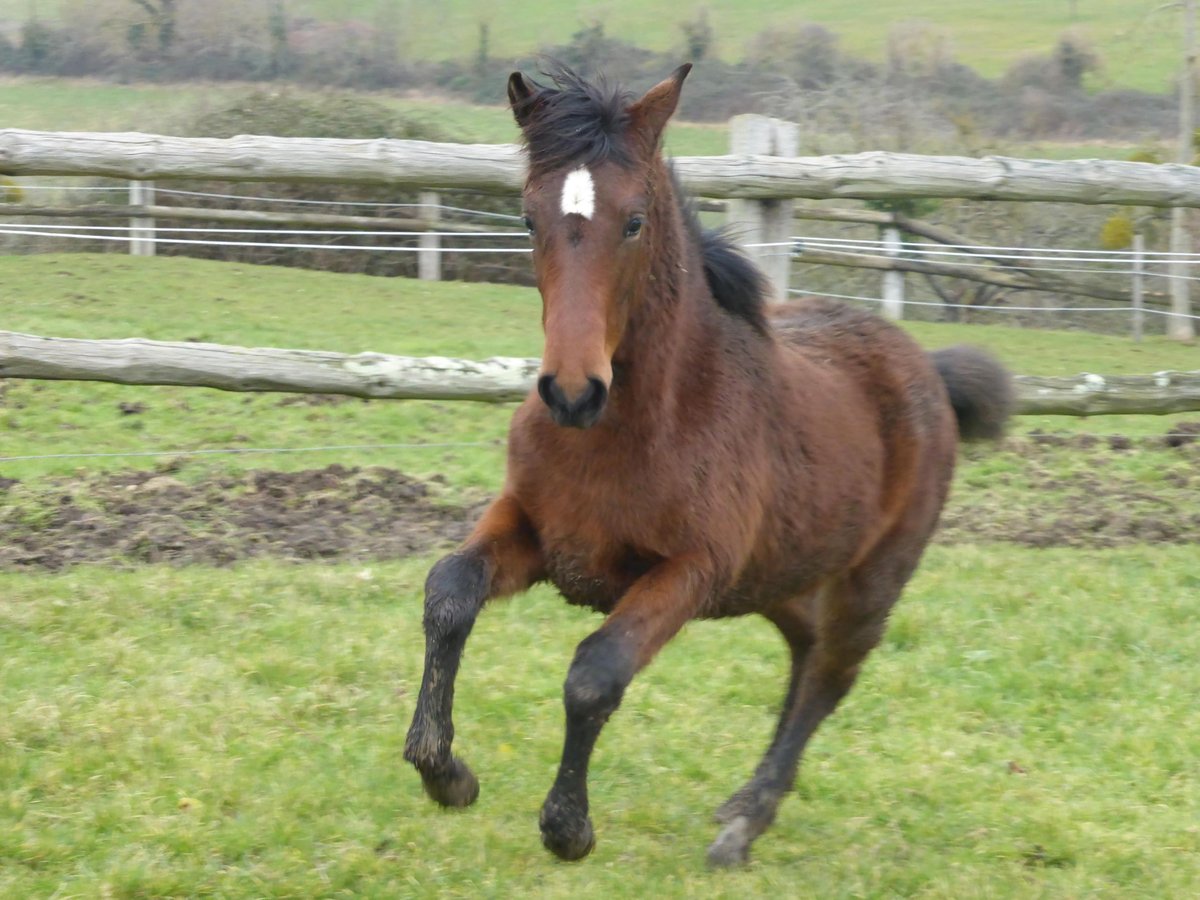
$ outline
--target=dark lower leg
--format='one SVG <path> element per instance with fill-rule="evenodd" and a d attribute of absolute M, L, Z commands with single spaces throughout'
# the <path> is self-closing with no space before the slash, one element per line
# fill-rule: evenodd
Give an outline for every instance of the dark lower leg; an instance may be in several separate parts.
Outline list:
<path fill-rule="evenodd" d="M 723 817 L 724 827 L 708 851 L 709 863 L 722 866 L 739 864 L 747 860 L 750 845 L 774 820 L 780 801 L 793 786 L 803 750 L 820 723 L 832 712 L 853 683 L 857 667 L 846 670 L 808 673 L 804 679 L 793 708 L 786 711 L 775 740 L 759 765 L 753 779 L 726 805 L 731 807 Z"/>
<path fill-rule="evenodd" d="M 766 753 L 756 768 L 753 777 L 725 801 L 714 814 L 714 819 L 721 824 L 726 824 L 739 815 L 748 814 L 760 805 L 760 795 L 767 784 L 773 781 L 773 769 L 770 764 L 778 746 L 785 734 L 788 721 L 797 700 L 797 696 L 802 678 L 809 646 L 807 643 L 801 646 L 792 645 L 792 663 L 789 683 L 772 740 Z"/>
<path fill-rule="evenodd" d="M 810 621 L 807 614 L 808 598 L 803 596 L 770 611 L 767 618 L 779 628 L 789 647 L 791 665 L 788 684 L 771 744 L 758 765 L 752 778 L 732 795 L 713 815 L 719 824 L 726 824 L 739 815 L 748 814 L 761 805 L 760 795 L 766 785 L 773 780 L 773 771 L 770 763 L 793 715 L 810 650 L 813 643 Z"/>
<path fill-rule="evenodd" d="M 420 771 L 424 788 L 431 798 L 446 806 L 467 806 L 478 797 L 478 782 L 467 766 L 450 752 L 454 734 L 452 715 L 455 682 L 464 646 L 481 607 L 488 599 L 520 591 L 541 577 L 541 559 L 536 540 L 517 502 L 505 495 L 490 506 L 463 549 L 439 561 L 431 570 L 425 585 L 424 629 L 426 637 L 425 668 L 414 715 L 405 744 L 404 757 Z"/>
<path fill-rule="evenodd" d="M 477 554 L 466 552 L 446 557 L 434 566 L 427 580 L 424 623 L 426 646 L 424 672 L 413 720 L 406 739 L 404 757 L 419 770 L 425 790 L 431 798 L 446 806 L 467 806 L 478 796 L 478 782 L 464 763 L 452 756 L 450 749 L 454 734 L 452 711 L 455 680 L 465 643 L 486 596 L 486 570 L 484 560 Z"/>
<path fill-rule="evenodd" d="M 579 644 L 564 686 L 566 728 L 563 753 L 557 776 L 543 806 L 540 821 L 543 844 L 562 859 L 575 860 L 587 855 L 594 847 L 594 835 L 589 816 L 587 780 L 590 758 L 603 726 L 621 702 L 624 691 L 636 673 L 650 661 L 657 652 L 694 614 L 710 583 L 704 570 L 689 559 L 666 561 L 641 578 L 624 597 L 603 627 Z"/>
<path fill-rule="evenodd" d="M 594 834 L 588 814 L 587 778 L 590 758 L 603 726 L 619 705 L 625 689 L 634 675 L 635 665 L 631 648 L 609 631 L 602 629 L 586 639 L 577 650 L 564 687 L 564 704 L 566 711 L 566 729 L 562 756 L 556 779 L 545 800 L 539 822 L 544 845 L 562 859 L 572 860 L 586 856 L 594 847 Z"/>

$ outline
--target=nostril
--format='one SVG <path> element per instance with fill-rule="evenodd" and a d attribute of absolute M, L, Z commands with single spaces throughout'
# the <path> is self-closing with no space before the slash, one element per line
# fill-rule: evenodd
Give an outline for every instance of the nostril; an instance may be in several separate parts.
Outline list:
<path fill-rule="evenodd" d="M 581 398 L 577 401 L 576 405 L 581 411 L 596 412 L 603 408 L 607 398 L 608 389 L 602 381 L 595 377 L 589 377 L 587 390 Z"/>
<path fill-rule="evenodd" d="M 555 404 L 554 401 L 554 394 L 556 389 L 555 376 L 547 374 L 540 377 L 537 382 L 537 386 L 538 394 L 546 405 L 553 408 Z M 561 389 L 557 392 L 561 394 Z"/>
<path fill-rule="evenodd" d="M 608 388 L 603 381 L 595 377 L 588 377 L 587 381 L 578 395 L 572 399 L 563 389 L 555 375 L 548 374 L 540 376 L 537 382 L 537 392 L 558 424 L 580 428 L 590 427 L 597 420 L 607 401 Z"/>

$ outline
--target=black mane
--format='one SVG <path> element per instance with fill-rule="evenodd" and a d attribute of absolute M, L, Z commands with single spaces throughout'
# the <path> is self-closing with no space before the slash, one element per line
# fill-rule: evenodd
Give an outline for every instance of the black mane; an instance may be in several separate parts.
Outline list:
<path fill-rule="evenodd" d="M 681 185 L 676 174 L 672 168 L 672 181 L 689 236 L 700 248 L 707 285 L 718 305 L 731 314 L 746 321 L 761 333 L 766 334 L 769 330 L 766 314 L 766 300 L 770 290 L 765 276 L 755 263 L 736 245 L 725 228 L 706 229 L 701 225 L 696 207 Z"/>
<path fill-rule="evenodd" d="M 635 154 L 628 135 L 629 119 L 628 108 L 634 99 L 633 95 L 600 79 L 592 84 L 564 65 L 551 62 L 542 73 L 552 80 L 553 86 L 536 85 L 537 90 L 514 111 L 522 126 L 531 172 L 542 173 L 569 166 L 612 161 L 624 167 L 632 167 Z M 769 329 L 766 316 L 767 281 L 756 265 L 740 250 L 723 229 L 703 229 L 695 208 L 672 169 L 671 178 L 689 238 L 700 248 L 708 288 L 719 306 L 765 335 Z"/>

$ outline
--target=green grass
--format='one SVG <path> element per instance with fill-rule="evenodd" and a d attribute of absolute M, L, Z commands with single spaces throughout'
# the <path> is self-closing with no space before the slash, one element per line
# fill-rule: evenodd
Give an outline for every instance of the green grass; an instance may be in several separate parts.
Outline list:
<path fill-rule="evenodd" d="M 59 576 L 0 575 L 0 896 L 263 896 L 750 896 L 804 891 L 805 896 L 1185 897 L 1200 888 L 1200 789 L 1194 764 L 1200 721 L 1191 713 L 1197 691 L 1194 548 L 1139 548 L 1100 553 L 962 547 L 932 551 L 853 694 L 813 741 L 799 784 L 744 872 L 708 873 L 702 851 L 715 832 L 708 815 L 749 773 L 766 742 L 785 672 L 782 642 L 759 620 L 690 625 L 632 686 L 601 740 L 591 776 L 597 852 L 577 866 L 558 863 L 540 848 L 535 821 L 561 746 L 561 679 L 574 646 L 597 622 L 542 590 L 488 610 L 472 634 L 457 696 L 458 746 L 482 778 L 483 796 L 472 810 L 450 813 L 430 805 L 400 753 L 422 665 L 419 590 L 427 561 L 358 567 L 258 564 L 229 571 L 150 569 L 128 572 L 86 569 Z"/>
<path fill-rule="evenodd" d="M 540 301 L 532 289 L 480 284 L 432 283 L 174 258 L 137 258 L 120 255 L 53 254 L 0 258 L 0 282 L 23 303 L 5 311 L 5 329 L 59 337 L 193 340 L 242 345 L 477 358 L 540 355 Z M 496 442 L 489 448 L 400 447 L 376 450 L 254 455 L 219 462 L 220 466 L 300 468 L 347 460 L 366 465 L 392 465 L 416 475 L 446 474 L 454 488 L 496 490 L 510 406 L 466 403 L 349 401 L 327 406 L 297 407 L 279 394 L 240 394 L 198 389 L 11 380 L 0 413 L 1 457 L 79 452 L 128 453 L 161 450 L 164 455 L 146 458 L 72 459 L 3 463 L 1 471 L 10 478 L 69 473 L 81 466 L 111 468 L 158 465 L 174 450 L 475 442 Z M 1138 345 L 1124 338 L 1077 332 L 1063 334 L 1041 330 L 911 323 L 908 328 L 930 348 L 966 340 L 991 348 L 1017 373 L 1074 374 L 1085 370 L 1121 374 L 1200 369 L 1200 348 L 1153 337 Z M 1056 416 L 1022 420 L 1022 428 L 1072 428 L 1133 434 L 1162 433 L 1167 423 L 1158 417 L 1099 417 L 1083 423 Z M 123 414 L 121 403 L 140 403 L 146 408 L 138 415 Z"/>
<path fill-rule="evenodd" d="M 0 573 L 0 897 L 667 896 L 1186 897 L 1200 890 L 1197 669 L 1195 546 L 1142 546 L 1100 551 L 1038 551 L 1007 546 L 933 547 L 854 693 L 814 740 L 797 789 L 744 872 L 707 873 L 703 861 L 711 811 L 748 776 L 769 735 L 784 676 L 784 649 L 767 624 L 752 620 L 691 625 L 633 685 L 599 744 L 592 779 L 598 850 L 580 865 L 558 864 L 540 848 L 535 820 L 561 750 L 561 682 L 575 646 L 599 621 L 541 589 L 488 610 L 476 626 L 458 689 L 458 745 L 484 783 L 478 806 L 457 814 L 432 807 L 400 755 L 421 668 L 420 588 L 431 559 L 348 565 L 243 564 L 231 569 L 79 568 L 59 574 Z M 524 288 L 383 279 L 180 259 L 63 255 L 0 258 L 6 329 L 61 336 L 164 339 L 433 355 L 536 355 L 540 349 L 537 294 Z M 280 454 L 191 462 L 173 476 L 185 479 L 214 468 L 387 464 L 414 474 L 444 474 L 450 495 L 498 486 L 509 406 L 352 401 L 330 406 L 281 405 L 280 395 L 9 380 L 0 412 L 0 456 L 168 449 L 483 440 L 494 446 Z M 1054 374 L 1200 368 L 1200 348 L 1072 332 L 913 324 L 910 330 L 929 347 L 966 339 L 991 348 L 1016 371 Z M 1035 476 L 1017 447 L 966 452 L 954 492 L 1004 507 L 1043 502 L 1029 487 Z M 160 457 L 0 462 L 30 497 L 47 476 L 158 464 Z M 1187 461 L 1142 448 L 1109 460 L 1113 476 L 1141 479 L 1149 493 Z M 1022 419 L 1018 432 L 1034 426 L 1161 434 L 1170 419 L 1116 416 L 1102 420 Z M 1066 449 L 1038 464 L 1064 476 L 1079 465 Z M 142 413 L 122 415 L 119 403 L 143 403 Z"/>
<path fill-rule="evenodd" d="M 729 61 L 742 59 L 752 38 L 760 32 L 810 21 L 838 33 L 842 50 L 880 62 L 886 59 L 888 35 L 898 25 L 921 21 L 948 38 L 956 58 L 993 78 L 1026 53 L 1048 53 L 1063 33 L 1074 28 L 1093 42 L 1105 65 L 1104 79 L 1114 84 L 1159 92 L 1170 89 L 1181 62 L 1179 11 L 1138 0 L 1082 0 L 1073 19 L 1068 1 L 1012 0 L 1006 3 L 948 3 L 944 0 L 846 0 L 840 3 L 786 0 L 747 0 L 737 3 L 680 5 L 642 0 L 611 0 L 603 4 L 547 4 L 538 0 L 512 0 L 500 7 L 475 0 L 448 0 L 435 4 L 371 0 L 294 0 L 285 6 L 294 17 L 377 22 L 383 10 L 397 13 L 403 55 L 424 59 L 469 59 L 477 49 L 479 24 L 487 23 L 492 57 L 520 57 L 545 46 L 565 43 L 583 26 L 599 20 L 609 35 L 652 49 L 682 54 L 683 39 L 680 25 L 705 9 L 715 36 L 714 54 Z M 20 23 L 30 16 L 29 0 L 0 0 L 0 18 Z M 54 17 L 62 4 L 43 0 L 37 10 L 42 17 Z"/>

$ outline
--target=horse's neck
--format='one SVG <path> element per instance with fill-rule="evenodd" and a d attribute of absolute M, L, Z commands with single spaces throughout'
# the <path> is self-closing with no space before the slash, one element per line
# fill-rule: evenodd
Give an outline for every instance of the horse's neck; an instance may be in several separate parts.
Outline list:
<path fill-rule="evenodd" d="M 643 285 L 643 295 L 634 299 L 634 309 L 615 359 L 621 375 L 613 397 L 619 415 L 653 424 L 656 430 L 668 429 L 675 420 L 674 409 L 694 382 L 698 372 L 712 372 L 714 361 L 720 358 L 722 334 L 717 321 L 717 306 L 708 295 L 701 257 L 698 250 L 680 242 L 669 252 L 657 257 Z M 680 231 L 681 242 L 686 232 Z"/>

